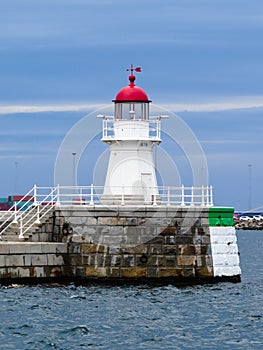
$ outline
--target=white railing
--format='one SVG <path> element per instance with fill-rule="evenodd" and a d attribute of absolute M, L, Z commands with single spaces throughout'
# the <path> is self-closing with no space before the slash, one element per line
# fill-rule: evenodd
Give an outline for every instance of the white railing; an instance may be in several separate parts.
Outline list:
<path fill-rule="evenodd" d="M 149 127 L 148 128 L 148 138 L 151 140 L 160 140 L 161 136 L 161 117 L 157 116 L 159 117 L 151 117 L 150 116 L 148 120 L 141 119 L 137 119 L 134 121 L 138 122 L 137 127 L 138 125 L 138 132 L 136 132 L 136 126 L 134 126 L 134 134 L 138 136 L 141 130 L 140 127 L 140 122 L 144 122 L 148 123 Z M 102 138 L 104 140 L 113 140 L 116 138 L 115 131 L 115 122 L 118 122 L 118 120 L 115 120 L 114 116 L 103 116 Z M 130 122 L 130 120 L 128 119 L 123 119 L 120 121 L 125 122 L 125 121 Z"/>
<path fill-rule="evenodd" d="M 145 190 L 145 189 L 133 187 L 129 189 L 126 187 L 120 186 L 115 188 L 111 188 L 112 195 L 103 196 L 104 186 L 62 186 L 58 185 L 55 187 L 40 187 L 35 185 L 21 200 L 15 203 L 8 211 L 4 212 L 0 216 L 0 237 L 12 225 L 19 225 L 19 238 L 24 238 L 24 234 L 36 225 L 41 224 L 41 219 L 48 214 L 55 205 L 59 207 L 71 205 L 98 206 L 126 206 L 137 205 L 179 207 L 208 207 L 213 206 L 213 186 L 187 187 L 183 185 L 179 187 L 171 186 L 162 186 L 147 189 L 147 194 L 138 196 L 138 189 Z M 132 201 L 133 195 L 124 193 L 132 193 L 133 190 L 135 194 Z M 115 204 L 111 204 L 112 199 Z"/>
<path fill-rule="evenodd" d="M 29 192 L 18 201 L 14 203 L 12 207 L 7 211 L 3 212 L 0 216 L 0 240 L 3 233 L 9 228 L 13 225 L 18 226 L 19 232 L 19 238 L 23 239 L 25 234 L 33 227 L 41 224 L 41 220 L 50 212 L 53 207 L 57 202 L 57 187 L 52 188 L 50 187 L 38 187 L 35 185 Z"/>
<path fill-rule="evenodd" d="M 130 188 L 127 186 L 121 186 L 111 187 L 111 191 L 103 191 L 105 190 L 104 186 L 58 186 L 54 187 L 36 187 L 35 200 L 36 203 L 42 203 L 44 195 L 50 197 L 50 201 L 58 206 L 69 205 L 78 205 L 95 206 L 105 205 L 107 202 L 107 198 L 117 198 L 116 203 L 123 206 L 131 204 L 131 198 L 134 192 L 135 201 L 133 205 L 149 205 L 172 206 L 180 207 L 191 206 L 202 207 L 213 206 L 213 190 L 212 186 L 186 187 L 183 185 L 179 187 L 171 186 L 159 186 L 155 188 L 148 188 L 144 197 L 143 195 L 139 196 L 136 194 L 145 192 L 144 188 L 134 186 Z M 156 193 L 151 195 L 151 199 L 149 202 L 149 193 Z M 45 190 L 50 193 L 43 194 Z M 106 196 L 102 195 L 107 192 Z M 113 193 L 110 195 L 107 193 Z"/>

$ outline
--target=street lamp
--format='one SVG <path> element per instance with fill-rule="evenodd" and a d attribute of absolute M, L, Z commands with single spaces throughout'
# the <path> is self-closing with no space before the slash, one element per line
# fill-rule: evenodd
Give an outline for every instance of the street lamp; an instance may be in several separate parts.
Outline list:
<path fill-rule="evenodd" d="M 248 164 L 248 207 L 250 211 L 251 208 L 251 171 L 252 165 L 250 164 Z"/>
<path fill-rule="evenodd" d="M 75 192 L 76 184 L 76 152 L 74 152 L 72 153 L 73 159 L 73 184 L 74 190 Z"/>
<path fill-rule="evenodd" d="M 15 161 L 15 179 L 14 188 L 15 186 L 14 190 L 15 194 L 17 194 L 18 188 L 18 161 Z"/>

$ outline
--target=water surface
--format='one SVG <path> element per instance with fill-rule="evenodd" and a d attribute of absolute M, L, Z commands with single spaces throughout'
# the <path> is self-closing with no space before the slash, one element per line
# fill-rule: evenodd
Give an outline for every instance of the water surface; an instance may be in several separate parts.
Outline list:
<path fill-rule="evenodd" d="M 161 287 L 139 286 L 76 286 L 72 284 L 67 286 L 24 286 L 0 287 L 0 349 L 59 349 L 63 350 L 78 349 L 263 349 L 263 275 L 262 262 L 263 231 L 239 231 L 238 236 L 242 274 L 242 282 L 237 284 L 228 283 L 183 287 L 167 286 Z"/>

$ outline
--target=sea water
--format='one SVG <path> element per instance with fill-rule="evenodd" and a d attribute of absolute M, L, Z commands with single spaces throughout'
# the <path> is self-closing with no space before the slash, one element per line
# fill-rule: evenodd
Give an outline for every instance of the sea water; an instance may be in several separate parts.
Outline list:
<path fill-rule="evenodd" d="M 263 261 L 262 257 L 263 239 L 263 231 L 238 231 L 238 237 L 242 274 L 242 282 L 237 284 L 225 283 L 180 287 L 171 286 L 153 287 L 144 285 L 136 286 L 77 286 L 73 285 L 61 286 L 48 285 L 0 287 L 0 349 L 59 349 L 63 350 L 78 349 L 240 349 L 263 349 Z"/>

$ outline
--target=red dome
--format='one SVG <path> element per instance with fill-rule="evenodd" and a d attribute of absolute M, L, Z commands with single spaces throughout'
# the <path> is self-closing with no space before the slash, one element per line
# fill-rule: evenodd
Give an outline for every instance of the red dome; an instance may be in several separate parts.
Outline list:
<path fill-rule="evenodd" d="M 129 85 L 121 89 L 117 94 L 115 100 L 112 101 L 116 103 L 121 102 L 151 102 L 148 98 L 147 94 L 146 93 L 143 89 L 137 86 L 135 86 L 134 81 L 136 77 L 132 73 L 129 77 L 130 83 Z"/>

